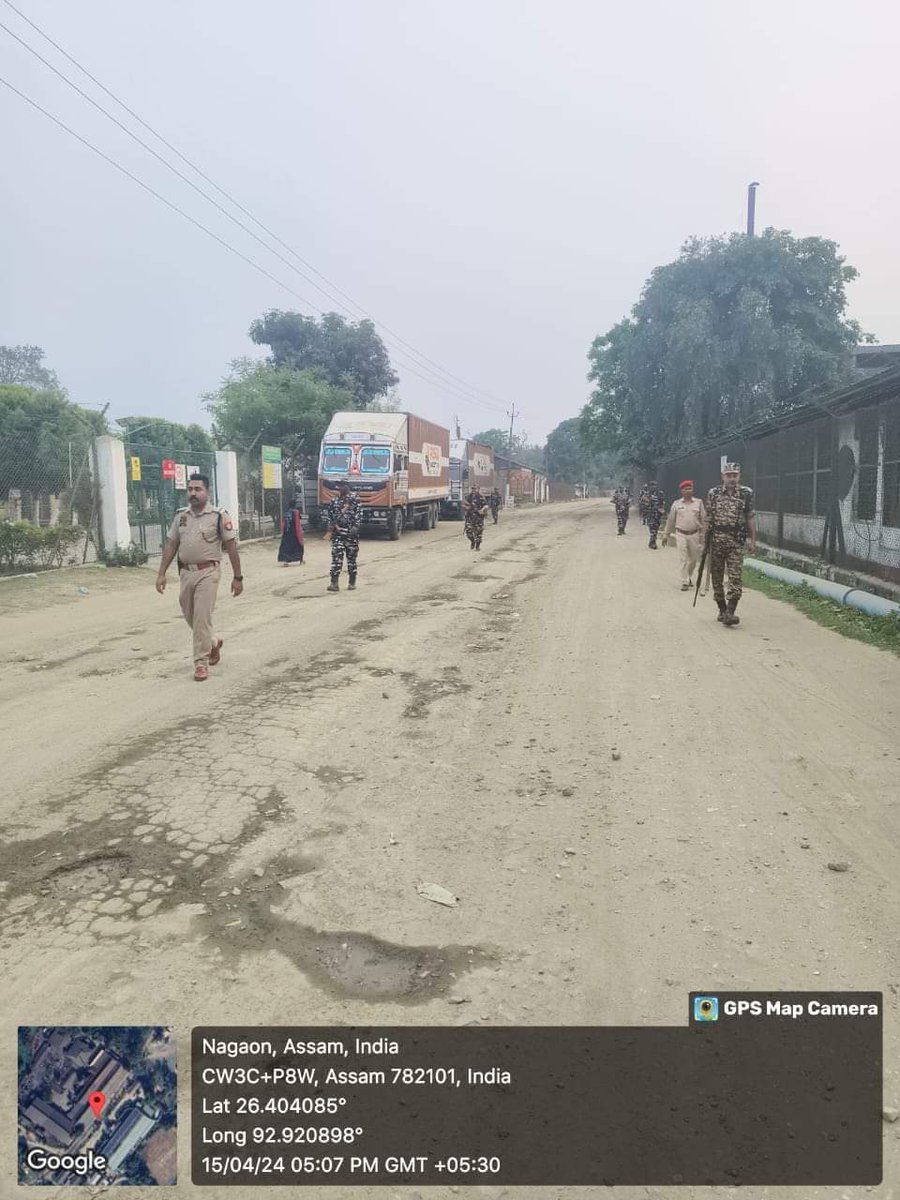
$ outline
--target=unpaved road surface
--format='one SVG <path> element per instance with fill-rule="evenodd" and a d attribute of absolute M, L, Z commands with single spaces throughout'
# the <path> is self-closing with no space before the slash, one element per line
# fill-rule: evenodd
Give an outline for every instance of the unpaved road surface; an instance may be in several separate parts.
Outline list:
<path fill-rule="evenodd" d="M 205 685 L 192 682 L 188 633 L 178 614 L 174 578 L 165 598 L 154 594 L 152 572 L 83 571 L 0 584 L 0 721 L 5 734 L 0 955 L 5 1033 L 0 1096 L 2 1196 L 31 1194 L 14 1185 L 15 1024 L 170 1024 L 178 1031 L 183 1082 L 193 1024 L 683 1024 L 689 989 L 876 989 L 886 993 L 885 1104 L 897 1105 L 900 884 L 900 666 L 895 658 L 820 628 L 789 607 L 748 592 L 736 630 L 717 625 L 710 598 L 692 612 L 672 551 L 648 552 L 637 520 L 617 539 L 610 504 L 588 502 L 505 516 L 475 556 L 454 523 L 397 542 L 363 541 L 358 592 L 326 595 L 327 547 L 312 541 L 306 567 L 278 568 L 271 544 L 245 548 L 246 595 L 218 600 L 224 659 Z M 189 1119 L 183 1103 L 179 1131 L 180 1184 L 165 1196 L 286 1197 L 290 1189 L 193 1188 L 189 1181 Z M 867 1195 L 900 1196 L 900 1124 L 885 1124 L 885 1183 Z M 866 1189 L 748 1189 L 754 1198 L 861 1197 Z M 415 892 L 421 881 L 439 883 L 461 897 L 457 909 L 429 903 Z M 557 1196 L 560 1189 L 479 1187 L 475 1196 Z M 416 1196 L 414 1189 L 353 1189 L 354 1196 Z M 665 1189 L 619 1188 L 619 1197 L 666 1197 Z M 709 1197 L 726 1189 L 682 1189 L 680 1195 Z"/>

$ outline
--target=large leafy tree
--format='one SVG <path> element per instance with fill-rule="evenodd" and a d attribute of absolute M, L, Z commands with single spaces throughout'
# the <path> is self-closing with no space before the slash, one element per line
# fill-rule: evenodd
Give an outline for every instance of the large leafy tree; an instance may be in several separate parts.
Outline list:
<path fill-rule="evenodd" d="M 471 440 L 493 448 L 498 453 L 510 457 L 524 465 L 541 470 L 545 470 L 544 448 L 536 444 L 529 443 L 527 432 L 514 433 L 510 450 L 510 440 L 508 431 L 496 427 L 474 434 Z"/>
<path fill-rule="evenodd" d="M 0 346 L 0 384 L 20 385 L 38 390 L 62 392 L 56 373 L 42 365 L 46 354 L 40 347 L 31 345 L 4 346 Z"/>
<path fill-rule="evenodd" d="M 598 485 L 603 485 L 616 477 L 617 460 L 615 454 L 607 451 L 596 451 L 586 444 L 582 435 L 582 421 L 580 417 L 573 417 L 560 423 L 548 436 L 544 453 L 548 474 L 552 481 L 578 482 L 583 480 Z"/>
<path fill-rule="evenodd" d="M 236 450 L 250 452 L 265 444 L 280 445 L 299 466 L 316 460 L 321 439 L 334 412 L 357 407 L 350 392 L 332 384 L 318 372 L 276 366 L 248 359 L 237 359 L 232 363 L 229 375 L 218 390 L 204 397 L 206 407 L 213 417 L 213 432 L 218 441 Z"/>
<path fill-rule="evenodd" d="M 398 378 L 391 366 L 387 350 L 372 321 L 347 322 L 340 314 L 327 313 L 319 320 L 291 311 L 270 310 L 250 326 L 250 337 L 255 343 L 270 347 L 272 366 L 318 371 L 326 381 L 351 393 L 355 402 L 352 407 L 364 408 L 379 397 L 384 396 L 397 384 Z"/>
<path fill-rule="evenodd" d="M 789 408 L 806 389 L 838 381 L 849 366 L 849 352 L 864 336 L 857 322 L 846 318 L 846 286 L 858 273 L 838 254 L 836 243 L 820 237 L 794 238 L 788 232 L 768 229 L 759 238 L 740 235 L 687 242 L 677 260 L 654 270 L 630 316 L 594 340 L 588 356 L 594 391 L 582 417 L 582 433 L 589 447 L 618 451 L 630 462 L 649 466 L 656 456 Z"/>
<path fill-rule="evenodd" d="M 124 438 L 139 443 L 146 443 L 161 450 L 173 453 L 176 457 L 183 456 L 195 451 L 206 452 L 214 452 L 215 446 L 209 433 L 198 424 L 185 425 L 171 422 L 161 418 L 135 416 L 119 419 L 116 423 L 121 427 Z"/>
<path fill-rule="evenodd" d="M 106 432 L 106 420 L 99 412 L 87 410 L 70 402 L 56 390 L 40 391 L 23 385 L 0 385 L 0 502 L 4 502 L 12 489 L 34 494 L 60 494 L 69 487 L 71 469 L 74 480 L 77 475 L 91 437 Z"/>

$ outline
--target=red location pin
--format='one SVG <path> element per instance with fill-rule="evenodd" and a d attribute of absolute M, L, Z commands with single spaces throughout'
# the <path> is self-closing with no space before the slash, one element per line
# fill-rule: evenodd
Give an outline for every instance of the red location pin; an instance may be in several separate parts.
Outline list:
<path fill-rule="evenodd" d="M 94 1114 L 98 1120 L 106 1104 L 106 1095 L 102 1092 L 98 1091 L 90 1094 L 88 1098 L 88 1102 Z"/>

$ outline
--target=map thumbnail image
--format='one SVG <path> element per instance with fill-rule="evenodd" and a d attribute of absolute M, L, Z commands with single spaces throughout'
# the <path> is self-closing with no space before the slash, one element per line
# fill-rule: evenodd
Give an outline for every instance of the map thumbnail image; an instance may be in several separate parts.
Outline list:
<path fill-rule="evenodd" d="M 20 1027 L 18 1033 L 18 1144 L 19 1182 L 23 1184 L 84 1185 L 90 1184 L 169 1185 L 176 1183 L 177 1086 L 175 1040 L 169 1027 L 62 1027 Z"/>

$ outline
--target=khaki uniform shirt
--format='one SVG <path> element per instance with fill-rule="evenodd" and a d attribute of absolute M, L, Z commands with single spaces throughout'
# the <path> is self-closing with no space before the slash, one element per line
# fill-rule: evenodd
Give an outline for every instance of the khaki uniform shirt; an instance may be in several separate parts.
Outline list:
<path fill-rule="evenodd" d="M 702 522 L 705 518 L 705 512 L 703 502 L 694 496 L 690 501 L 680 498 L 672 504 L 668 518 L 665 531 L 667 535 L 671 533 L 673 526 L 676 532 L 687 534 L 693 534 L 699 532 Z"/>
<path fill-rule="evenodd" d="M 228 513 L 222 508 L 209 504 L 196 516 L 190 507 L 177 510 L 167 537 L 178 545 L 178 560 L 188 566 L 207 561 L 221 561 L 224 545 L 234 540 L 236 536 L 233 523 Z"/>

